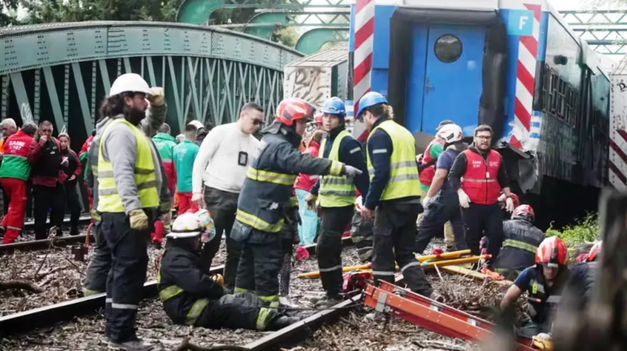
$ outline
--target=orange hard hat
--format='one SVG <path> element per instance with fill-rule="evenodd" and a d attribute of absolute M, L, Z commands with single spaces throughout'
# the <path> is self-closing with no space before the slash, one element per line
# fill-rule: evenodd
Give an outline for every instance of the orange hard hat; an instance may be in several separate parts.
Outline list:
<path fill-rule="evenodd" d="M 565 265 L 568 257 L 568 251 L 566 246 L 562 239 L 556 236 L 552 236 L 545 239 L 536 250 L 536 257 L 535 262 L 541 264 L 546 265 L 554 268 L 560 265 Z"/>
<path fill-rule="evenodd" d="M 310 104 L 304 100 L 297 98 L 286 98 L 280 102 L 277 108 L 275 119 L 288 126 L 292 126 L 296 120 L 304 119 L 307 120 L 311 119 L 316 109 Z"/>

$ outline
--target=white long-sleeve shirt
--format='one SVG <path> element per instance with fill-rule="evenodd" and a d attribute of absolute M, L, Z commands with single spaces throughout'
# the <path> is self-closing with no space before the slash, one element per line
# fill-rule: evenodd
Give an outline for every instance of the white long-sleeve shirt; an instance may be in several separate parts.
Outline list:
<path fill-rule="evenodd" d="M 211 130 L 202 143 L 193 167 L 192 184 L 193 192 L 198 193 L 202 191 L 202 183 L 204 179 L 205 186 L 224 191 L 235 193 L 239 193 L 243 185 L 246 176 L 246 172 L 254 154 L 260 143 L 254 136 L 243 133 L 235 122 L 218 126 Z M 240 152 L 246 152 L 248 155 L 248 161 L 245 166 L 237 164 Z"/>

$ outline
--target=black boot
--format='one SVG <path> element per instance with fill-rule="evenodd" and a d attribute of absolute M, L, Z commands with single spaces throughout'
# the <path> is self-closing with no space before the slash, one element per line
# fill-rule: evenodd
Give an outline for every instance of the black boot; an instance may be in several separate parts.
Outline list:
<path fill-rule="evenodd" d="M 284 328 L 301 320 L 301 318 L 297 317 L 291 317 L 284 315 L 280 315 L 269 322 L 268 326 L 267 326 L 266 330 L 271 331 L 276 331 Z"/>
<path fill-rule="evenodd" d="M 73 226 L 72 227 L 70 231 L 70 234 L 71 236 L 75 236 L 79 234 L 79 231 L 77 227 Z"/>

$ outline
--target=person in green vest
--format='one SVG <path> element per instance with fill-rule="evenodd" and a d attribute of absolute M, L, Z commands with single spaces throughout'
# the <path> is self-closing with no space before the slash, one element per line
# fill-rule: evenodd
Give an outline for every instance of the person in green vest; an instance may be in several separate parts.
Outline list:
<path fill-rule="evenodd" d="M 111 251 L 112 262 L 106 285 L 106 316 L 105 335 L 108 340 L 110 349 L 133 351 L 148 351 L 153 348 L 137 338 L 135 327 L 138 305 L 143 296 L 142 287 L 145 282 L 148 262 L 147 243 L 156 216 L 169 210 L 161 195 L 169 193 L 163 183 L 161 161 L 150 138 L 141 130 L 149 105 L 151 110 L 164 106 L 163 88 L 150 88 L 143 78 L 137 74 L 129 73 L 116 78 L 101 109 L 102 120 L 111 119 L 103 129 L 97 149 L 98 153 L 97 163 L 98 199 L 97 211 L 102 215 L 101 229 L 107 246 Z"/>
<path fill-rule="evenodd" d="M 396 261 L 408 287 L 413 291 L 434 300 L 442 300 L 441 296 L 433 290 L 413 252 L 416 234 L 416 219 L 422 208 L 420 201 L 421 192 L 418 171 L 416 164 L 415 139 L 408 130 L 393 120 L 393 109 L 382 95 L 376 92 L 369 92 L 360 99 L 356 115 L 358 119 L 364 122 L 369 132 L 367 143 L 367 162 L 370 179 L 370 185 L 361 210 L 362 216 L 367 219 L 374 217 L 374 254 L 372 262 L 374 280 L 382 280 L 394 283 Z"/>
<path fill-rule="evenodd" d="M 323 139 L 318 157 L 340 162 L 354 167 L 364 172 L 356 177 L 326 175 L 319 178 L 306 199 L 307 207 L 314 209 L 318 201 L 321 208 L 321 232 L 316 247 L 319 269 L 321 273 L 321 281 L 326 294 L 317 304 L 324 305 L 333 305 L 339 302 L 342 285 L 341 237 L 345 229 L 350 223 L 353 215 L 356 197 L 356 188 L 363 194 L 367 193 L 369 182 L 365 161 L 365 157 L 360 143 L 346 130 L 345 123 L 346 110 L 344 102 L 335 96 L 325 101 L 322 110 L 322 126 L 327 133 Z"/>

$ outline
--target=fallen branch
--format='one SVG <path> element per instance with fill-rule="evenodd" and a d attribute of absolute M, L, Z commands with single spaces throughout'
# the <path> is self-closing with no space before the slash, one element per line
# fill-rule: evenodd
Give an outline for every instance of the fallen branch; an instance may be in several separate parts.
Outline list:
<path fill-rule="evenodd" d="M 30 292 L 36 293 L 40 293 L 44 290 L 32 283 L 23 281 L 8 281 L 6 282 L 0 282 L 0 291 L 7 290 L 26 290 Z"/>
<path fill-rule="evenodd" d="M 245 347 L 223 345 L 219 346 L 203 347 L 195 345 L 189 342 L 189 338 L 185 338 L 181 344 L 174 351 L 251 351 Z"/>
<path fill-rule="evenodd" d="M 69 264 L 65 266 L 55 268 L 43 273 L 39 274 L 36 273 L 35 280 L 38 281 L 42 280 L 43 278 L 47 276 L 70 268 Z"/>
<path fill-rule="evenodd" d="M 460 346 L 443 342 L 435 341 L 425 341 L 423 340 L 419 341 L 415 340 L 411 342 L 421 348 L 430 348 L 428 347 L 454 351 L 464 351 L 467 349 L 464 347 Z"/>

